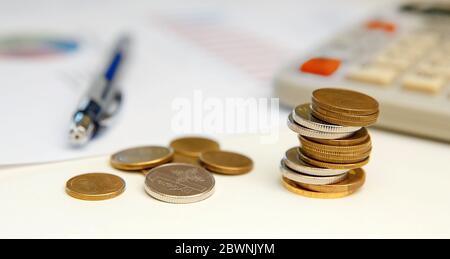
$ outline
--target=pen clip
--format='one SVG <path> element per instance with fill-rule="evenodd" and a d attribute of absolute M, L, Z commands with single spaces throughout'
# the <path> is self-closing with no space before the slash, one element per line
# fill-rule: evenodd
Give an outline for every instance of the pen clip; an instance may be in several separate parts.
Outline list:
<path fill-rule="evenodd" d="M 109 103 L 109 104 L 105 111 L 99 119 L 98 123 L 100 127 L 104 127 L 108 126 L 112 123 L 113 119 L 115 116 L 119 111 L 123 100 L 122 96 L 122 92 L 120 90 L 116 90 L 113 94 L 112 99 Z"/>

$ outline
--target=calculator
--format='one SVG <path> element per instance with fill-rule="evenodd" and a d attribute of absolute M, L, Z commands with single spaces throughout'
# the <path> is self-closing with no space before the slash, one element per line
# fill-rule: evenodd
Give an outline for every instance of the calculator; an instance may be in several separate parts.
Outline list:
<path fill-rule="evenodd" d="M 318 88 L 327 87 L 339 87 L 363 92 L 377 99 L 380 104 L 380 116 L 376 126 L 383 128 L 435 139 L 450 142 L 450 2 L 421 1 L 404 3 L 399 6 L 394 6 L 336 35 L 281 70 L 275 78 L 275 94 L 279 97 L 282 104 L 292 107 L 310 100 L 311 92 Z"/>

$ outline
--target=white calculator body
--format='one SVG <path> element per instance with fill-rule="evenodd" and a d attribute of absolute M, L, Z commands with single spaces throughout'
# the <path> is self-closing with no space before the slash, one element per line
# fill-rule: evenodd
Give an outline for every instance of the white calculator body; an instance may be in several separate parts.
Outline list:
<path fill-rule="evenodd" d="M 450 2 L 432 3 L 428 1 L 417 3 L 406 3 L 364 21 L 354 27 L 337 35 L 323 45 L 311 51 L 280 71 L 275 80 L 275 91 L 281 102 L 291 107 L 309 101 L 313 90 L 323 87 L 338 87 L 356 90 L 370 95 L 380 102 L 380 118 L 375 126 L 450 142 Z"/>

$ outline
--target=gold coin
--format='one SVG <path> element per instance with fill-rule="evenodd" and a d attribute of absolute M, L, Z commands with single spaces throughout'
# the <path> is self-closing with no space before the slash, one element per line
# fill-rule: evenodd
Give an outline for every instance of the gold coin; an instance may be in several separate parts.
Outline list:
<path fill-rule="evenodd" d="M 312 198 L 327 199 L 342 198 L 351 195 L 354 191 L 337 192 L 333 193 L 318 192 L 312 191 L 306 189 L 301 187 L 299 184 L 284 177 L 282 177 L 282 184 L 283 184 L 285 188 L 294 193 L 306 197 Z"/>
<path fill-rule="evenodd" d="M 364 184 L 365 180 L 365 172 L 361 167 L 356 169 L 350 170 L 347 174 L 347 178 L 340 182 L 332 184 L 326 185 L 314 185 L 312 184 L 296 183 L 301 187 L 308 190 L 317 192 L 328 193 L 332 193 L 349 192 L 347 191 L 353 192 L 359 189 Z"/>
<path fill-rule="evenodd" d="M 163 164 L 171 161 L 174 153 L 172 149 L 170 148 L 159 146 L 145 146 L 143 147 L 139 147 L 127 149 L 116 153 L 111 156 L 110 161 L 111 165 L 115 168 L 120 170 L 135 171 L 152 168 Z"/>
<path fill-rule="evenodd" d="M 317 166 L 318 167 L 334 169 L 354 169 L 359 168 L 365 165 L 369 162 L 369 157 L 368 157 L 364 160 L 359 162 L 349 163 L 333 163 L 321 161 L 312 158 L 303 153 L 301 149 L 299 149 L 299 157 L 305 162 L 311 165 Z"/>
<path fill-rule="evenodd" d="M 312 107 L 312 111 L 315 111 L 323 116 L 325 116 L 345 121 L 366 122 L 371 122 L 375 120 L 376 121 L 379 115 L 379 114 L 378 110 L 376 113 L 368 115 L 358 115 L 350 114 L 338 113 L 333 111 L 329 111 L 317 105 L 313 104 Z"/>
<path fill-rule="evenodd" d="M 176 139 L 170 143 L 170 147 L 172 147 L 175 151 L 177 153 L 187 156 L 195 157 L 199 157 L 201 153 L 208 151 L 214 151 L 220 149 L 220 144 L 215 141 L 210 139 L 199 137 L 186 137 L 182 138 Z"/>
<path fill-rule="evenodd" d="M 195 157 L 183 155 L 179 153 L 174 153 L 174 154 L 173 158 L 172 163 L 186 163 L 188 164 L 200 166 L 201 165 L 200 161 L 198 157 Z"/>
<path fill-rule="evenodd" d="M 368 121 L 362 121 L 346 120 L 338 118 L 331 117 L 323 114 L 315 110 L 312 110 L 312 114 L 317 118 L 323 121 L 334 124 L 338 125 L 347 126 L 357 126 L 364 127 L 369 126 L 375 123 L 376 123 L 377 119 L 372 120 Z"/>
<path fill-rule="evenodd" d="M 363 142 L 359 144 L 356 145 L 342 146 L 326 145 L 326 144 L 317 143 L 303 136 L 299 135 L 298 136 L 300 142 L 303 147 L 308 147 L 323 151 L 329 153 L 363 153 L 369 151 L 371 148 L 371 143 L 370 138 L 368 138 Z"/>
<path fill-rule="evenodd" d="M 362 128 L 350 136 L 345 138 L 337 139 L 323 139 L 306 137 L 306 139 L 310 140 L 314 142 L 327 145 L 338 146 L 349 146 L 361 144 L 369 139 L 370 142 L 370 137 L 366 128 Z"/>
<path fill-rule="evenodd" d="M 320 161 L 334 163 L 354 163 L 362 161 L 369 157 L 371 152 L 370 150 L 363 153 L 327 153 L 320 150 L 308 148 L 303 146 L 300 148 L 303 153 L 309 157 Z"/>
<path fill-rule="evenodd" d="M 124 192 L 125 188 L 125 183 L 123 179 L 117 176 L 111 174 L 101 173 L 88 173 L 71 178 L 66 184 L 66 190 L 67 194 L 77 199 L 92 201 L 96 201 L 110 199 L 118 196 Z"/>
<path fill-rule="evenodd" d="M 246 156 L 237 153 L 224 151 L 209 151 L 201 154 L 199 159 L 205 168 L 213 172 L 224 174 L 233 175 L 243 174 L 251 171 L 253 167 L 253 161 Z"/>
<path fill-rule="evenodd" d="M 326 109 L 330 111 L 334 111 L 340 113 L 363 115 L 368 115 L 376 113 L 379 109 L 379 105 L 377 101 L 373 98 L 369 96 L 362 93 L 350 90 L 334 88 L 324 88 L 315 90 L 312 94 L 312 99 L 313 103 L 317 104 Z"/>

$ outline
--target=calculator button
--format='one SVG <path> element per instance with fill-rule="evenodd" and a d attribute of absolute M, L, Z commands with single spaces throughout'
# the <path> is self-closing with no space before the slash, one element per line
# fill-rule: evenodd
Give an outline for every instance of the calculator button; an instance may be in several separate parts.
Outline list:
<path fill-rule="evenodd" d="M 396 25 L 393 23 L 380 20 L 373 20 L 366 23 L 366 28 L 373 30 L 382 30 L 386 32 L 395 32 L 396 30 Z"/>
<path fill-rule="evenodd" d="M 397 57 L 387 54 L 383 54 L 375 58 L 375 62 L 382 66 L 388 66 L 401 71 L 401 70 L 405 70 L 407 68 L 411 65 L 413 60 L 409 57 Z"/>
<path fill-rule="evenodd" d="M 337 59 L 330 58 L 326 58 L 320 57 L 322 58 L 313 58 L 307 61 L 301 65 L 300 70 L 302 72 L 314 74 L 324 76 L 329 76 L 333 74 L 339 67 L 341 63 L 341 61 Z"/>
<path fill-rule="evenodd" d="M 379 20 L 374 20 L 367 22 L 366 27 L 369 29 L 379 29 L 383 27 L 383 22 Z"/>
<path fill-rule="evenodd" d="M 425 35 L 411 35 L 405 36 L 397 41 L 395 44 L 398 47 L 402 49 L 407 49 L 411 51 L 415 51 L 421 53 L 422 53 L 431 47 L 437 44 L 438 40 L 439 40 L 438 36 L 437 36 L 433 34 L 427 34 Z"/>
<path fill-rule="evenodd" d="M 438 65 L 431 63 L 425 63 L 417 66 L 416 70 L 419 72 L 428 74 L 446 77 L 446 78 L 450 78 L 450 64 L 444 65 Z"/>
<path fill-rule="evenodd" d="M 448 54 L 450 53 L 450 41 L 448 40 L 447 40 L 443 42 L 441 46 L 442 51 Z"/>
<path fill-rule="evenodd" d="M 430 55 L 422 62 L 425 63 L 426 63 L 432 66 L 445 66 L 450 65 L 450 59 L 448 58 L 448 54 L 444 53 L 446 52 L 437 51 L 436 52 L 430 53 Z"/>
<path fill-rule="evenodd" d="M 367 64 L 350 69 L 347 75 L 348 78 L 352 80 L 359 81 L 381 85 L 385 86 L 390 84 L 395 78 L 398 74 L 396 70 L 388 67 L 381 66 L 374 64 Z"/>
<path fill-rule="evenodd" d="M 437 52 L 433 52 L 427 57 L 417 65 L 417 70 L 421 72 L 432 74 L 446 76 L 444 77 L 450 78 L 450 60 L 446 54 L 438 51 Z"/>
<path fill-rule="evenodd" d="M 408 74 L 404 76 L 402 83 L 404 88 L 411 90 L 434 94 L 438 93 L 442 88 L 445 85 L 446 81 L 444 77 L 426 73 L 417 72 Z"/>
<path fill-rule="evenodd" d="M 385 23 L 384 28 L 385 31 L 390 32 L 395 32 L 396 30 L 396 25 L 392 23 Z"/>
<path fill-rule="evenodd" d="M 411 58 L 416 58 L 421 56 L 428 51 L 428 47 L 412 43 L 408 44 L 401 44 L 397 43 L 397 44 L 389 49 L 391 53 L 392 52 L 398 53 L 398 55 L 402 54 L 403 56 L 407 56 Z"/>
<path fill-rule="evenodd" d="M 426 45 L 433 45 L 437 43 L 440 39 L 440 35 L 436 33 L 430 32 L 421 32 L 423 33 L 418 33 L 414 39 L 414 41 L 418 42 L 419 44 Z"/>

